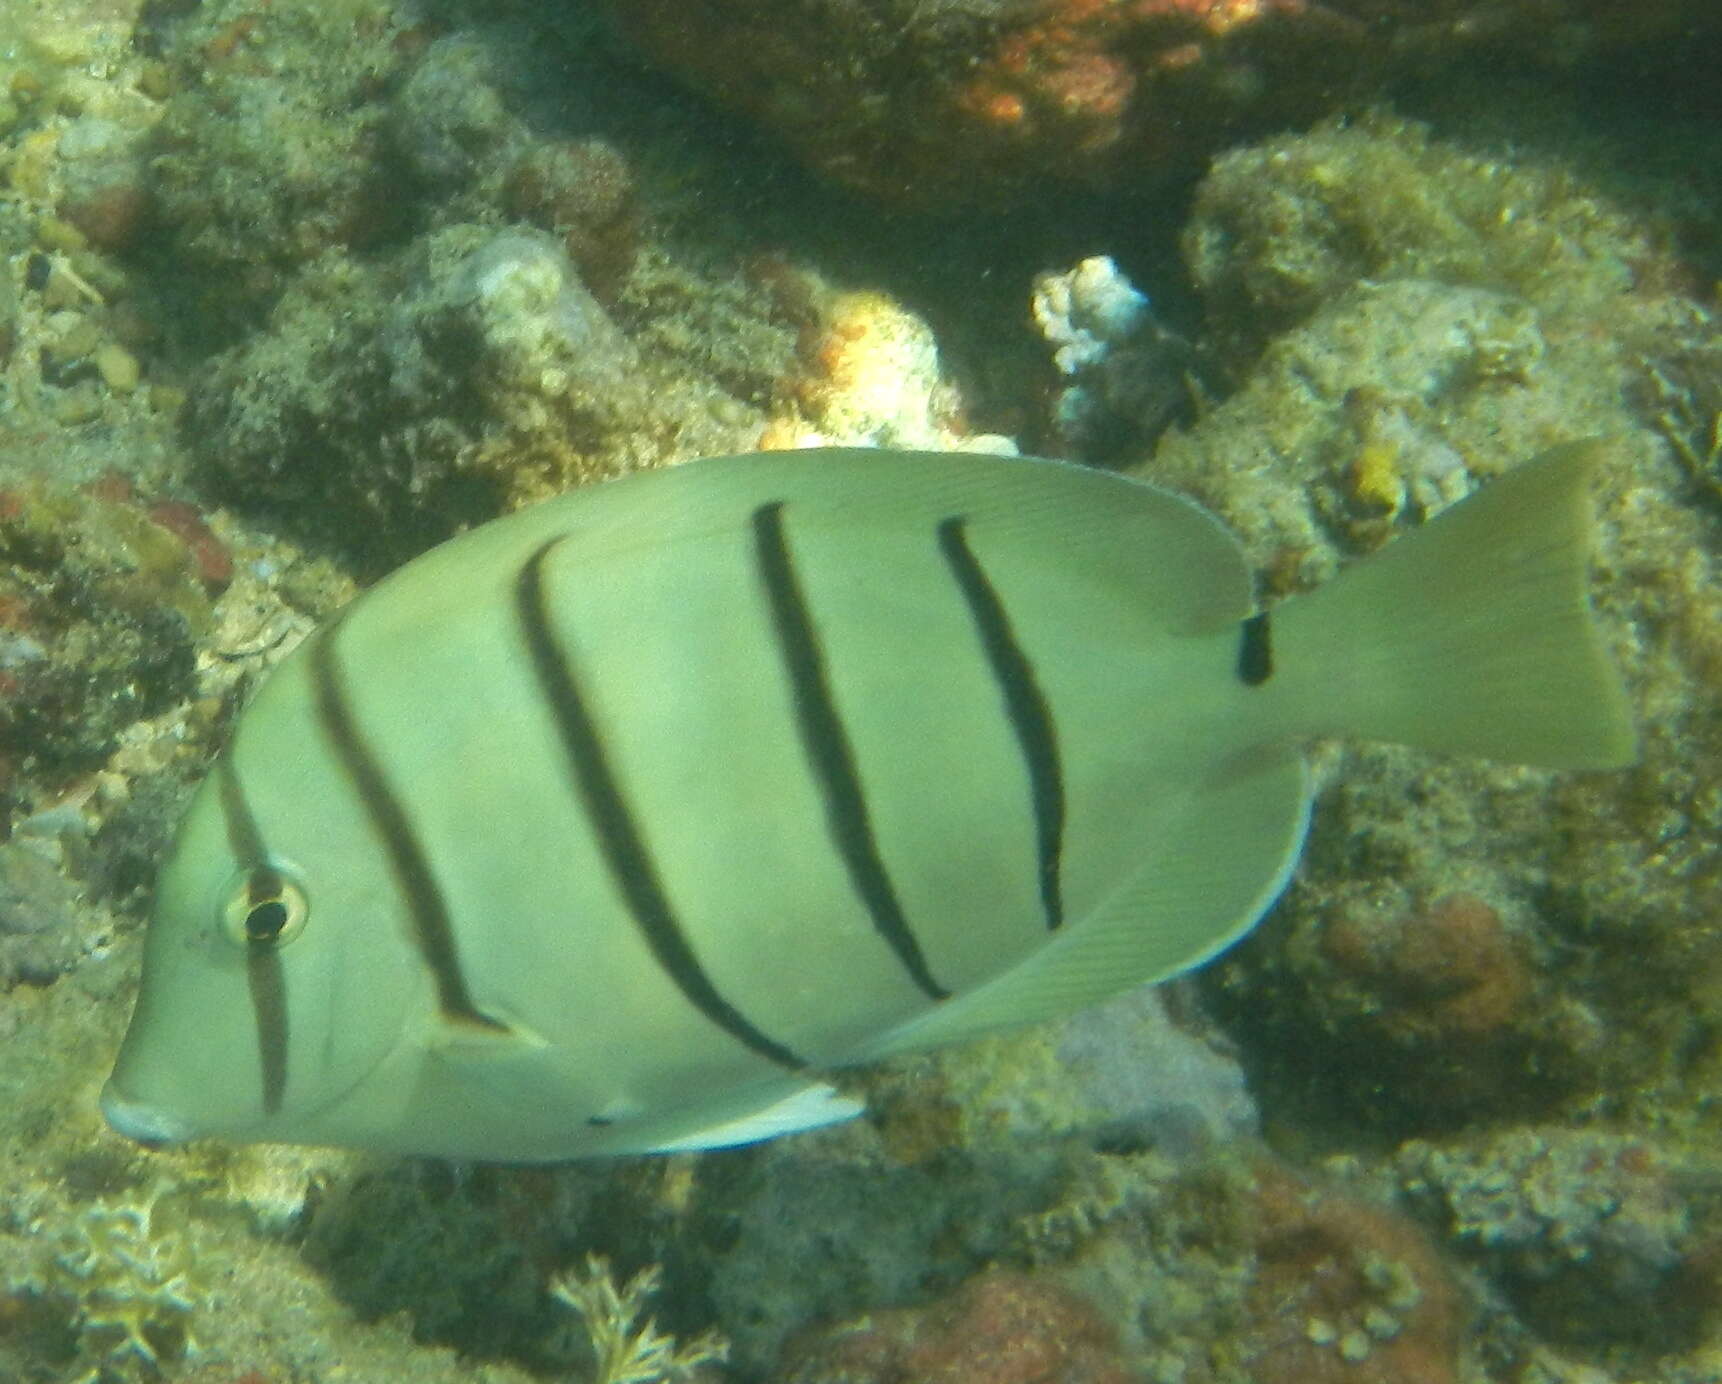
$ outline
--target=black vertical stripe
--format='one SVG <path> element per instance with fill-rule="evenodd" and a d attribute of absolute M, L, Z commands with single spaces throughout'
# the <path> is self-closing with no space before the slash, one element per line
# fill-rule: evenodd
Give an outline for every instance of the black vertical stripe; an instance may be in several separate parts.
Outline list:
<path fill-rule="evenodd" d="M 505 1026 L 481 1012 L 473 1002 L 461 967 L 458 947 L 445 901 L 411 823 L 353 718 L 334 653 L 335 635 L 342 623 L 339 617 L 312 635 L 308 655 L 316 714 L 336 760 L 349 779 L 387 857 L 395 884 L 407 905 L 416 944 L 436 986 L 439 1009 L 445 1019 L 474 1024 L 489 1030 L 507 1030 Z"/>
<path fill-rule="evenodd" d="M 629 810 L 595 724 L 577 684 L 571 662 L 553 634 L 543 582 L 543 563 L 562 538 L 557 536 L 537 548 L 521 568 L 515 584 L 515 609 L 541 695 L 551 708 L 578 795 L 591 824 L 607 868 L 653 956 L 687 999 L 709 1020 L 755 1052 L 785 1067 L 802 1070 L 809 1063 L 756 1027 L 718 992 L 687 940 L 659 880 L 642 835 Z"/>
<path fill-rule="evenodd" d="M 277 947 L 272 942 L 253 940 L 247 944 L 246 977 L 258 1040 L 262 1108 L 266 1114 L 278 1113 L 285 1093 L 290 1029 L 284 975 Z M 218 798 L 231 853 L 247 876 L 247 889 L 251 896 L 279 894 L 281 881 L 269 858 L 258 824 L 248 805 L 230 751 L 216 762 Z"/>
<path fill-rule="evenodd" d="M 1236 671 L 1239 680 L 1248 686 L 1258 686 L 1267 681 L 1272 674 L 1273 668 L 1272 643 L 1268 612 L 1262 611 L 1242 621 Z"/>
<path fill-rule="evenodd" d="M 261 1069 L 262 1107 L 266 1114 L 276 1114 L 280 1109 L 286 1084 L 289 1029 L 284 977 L 278 948 L 269 942 L 253 941 L 247 944 L 246 969 L 248 988 L 258 1032 Z"/>
<path fill-rule="evenodd" d="M 773 628 L 790 685 L 799 735 L 824 799 L 828 829 L 848 872 L 851 884 L 866 906 L 875 927 L 920 989 L 932 999 L 945 999 L 949 993 L 931 975 L 921 949 L 906 920 L 875 841 L 855 759 L 832 695 L 826 665 L 785 537 L 781 501 L 756 508 L 751 517 L 756 559 L 769 602 Z"/>
<path fill-rule="evenodd" d="M 248 873 L 270 867 L 268 854 L 255 818 L 250 809 L 233 762 L 233 752 L 231 748 L 217 759 L 216 774 L 219 800 L 230 851 L 241 868 Z"/>
<path fill-rule="evenodd" d="M 1000 596 L 969 547 L 962 517 L 941 520 L 937 529 L 940 550 L 967 605 L 1022 756 L 1028 780 L 1036 831 L 1039 891 L 1047 927 L 1056 930 L 1063 922 L 1060 873 L 1066 806 L 1058 741 L 1051 709 L 1039 685 L 1031 660 L 1017 638 Z"/>

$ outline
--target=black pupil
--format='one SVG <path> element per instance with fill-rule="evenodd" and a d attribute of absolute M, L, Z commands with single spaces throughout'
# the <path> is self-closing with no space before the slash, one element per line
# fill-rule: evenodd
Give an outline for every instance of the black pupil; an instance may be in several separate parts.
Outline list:
<path fill-rule="evenodd" d="M 245 933 L 250 942 L 269 942 L 276 939 L 288 921 L 289 911 L 282 901 L 276 899 L 253 904 L 245 917 Z"/>

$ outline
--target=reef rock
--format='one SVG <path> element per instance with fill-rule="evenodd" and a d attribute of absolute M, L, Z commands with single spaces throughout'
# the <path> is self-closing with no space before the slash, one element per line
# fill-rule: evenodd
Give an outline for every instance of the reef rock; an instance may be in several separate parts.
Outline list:
<path fill-rule="evenodd" d="M 1712 0 L 1127 0 L 602 0 L 627 34 L 661 66 L 778 135 L 812 168 L 846 186 L 891 199 L 923 203 L 999 199 L 1047 177 L 1100 183 L 1194 163 L 1237 139 L 1330 114 L 1402 71 L 1422 74 L 1487 55 L 1570 66 L 1622 46 L 1722 29 Z"/>

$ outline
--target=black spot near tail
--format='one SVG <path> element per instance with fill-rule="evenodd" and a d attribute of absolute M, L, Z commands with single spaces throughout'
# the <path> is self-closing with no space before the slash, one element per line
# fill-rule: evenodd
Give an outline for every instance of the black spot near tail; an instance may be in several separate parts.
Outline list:
<path fill-rule="evenodd" d="M 1272 643 L 1268 612 L 1263 611 L 1244 620 L 1240 627 L 1240 640 L 1236 669 L 1239 680 L 1248 686 L 1260 686 L 1271 677 L 1273 670 Z"/>

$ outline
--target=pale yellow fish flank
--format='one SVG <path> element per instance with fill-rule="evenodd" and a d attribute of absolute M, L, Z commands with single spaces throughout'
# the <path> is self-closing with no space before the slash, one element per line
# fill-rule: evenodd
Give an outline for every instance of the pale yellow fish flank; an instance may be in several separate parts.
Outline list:
<path fill-rule="evenodd" d="M 734 1144 L 855 1114 L 819 1073 L 1065 1012 L 1205 961 L 1254 925 L 1296 866 L 1310 804 L 1299 746 L 1313 736 L 1360 735 L 1563 768 L 1610 768 L 1634 757 L 1631 717 L 1588 610 L 1589 479 L 1602 449 L 1578 443 L 1531 462 L 1313 594 L 1255 613 L 1240 549 L 1215 519 L 1183 499 L 1118 476 L 1036 459 L 837 450 L 710 459 L 582 490 L 474 530 L 395 572 L 284 661 L 253 702 L 183 823 L 158 885 L 137 1008 L 103 1105 L 116 1129 L 149 1142 L 216 1136 L 520 1161 Z"/>

